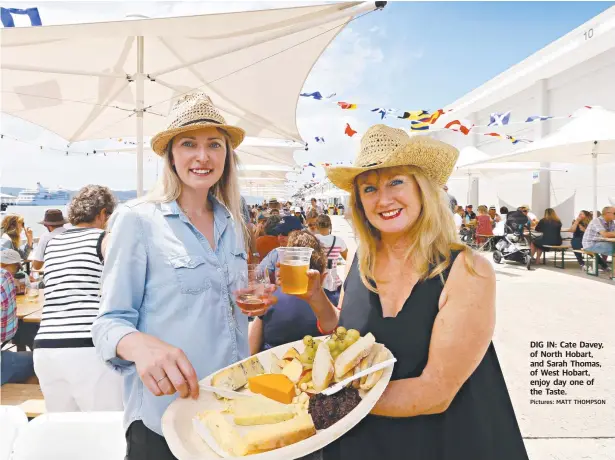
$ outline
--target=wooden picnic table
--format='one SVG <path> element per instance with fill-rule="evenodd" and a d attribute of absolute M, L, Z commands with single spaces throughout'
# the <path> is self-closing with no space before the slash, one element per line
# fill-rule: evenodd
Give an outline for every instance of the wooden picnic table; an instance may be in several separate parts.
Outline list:
<path fill-rule="evenodd" d="M 42 310 L 44 302 L 44 290 L 41 289 L 39 292 L 39 296 L 33 301 L 29 300 L 26 295 L 19 295 L 16 297 L 17 309 L 17 316 L 20 320 L 34 313 Z"/>
<path fill-rule="evenodd" d="M 32 418 L 46 412 L 44 397 L 38 384 L 5 384 L 0 387 L 0 403 L 3 405 L 15 405 L 20 407 L 26 414 L 28 418 Z"/>

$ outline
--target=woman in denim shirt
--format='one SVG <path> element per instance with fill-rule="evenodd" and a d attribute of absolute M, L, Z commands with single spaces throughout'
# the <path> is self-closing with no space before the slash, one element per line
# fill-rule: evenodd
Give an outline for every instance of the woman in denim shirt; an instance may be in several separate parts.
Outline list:
<path fill-rule="evenodd" d="M 152 138 L 152 150 L 166 159 L 160 187 L 144 199 L 135 201 L 119 208 L 110 221 L 102 285 L 101 313 L 93 326 L 93 340 L 103 360 L 124 376 L 125 425 L 127 441 L 127 459 L 174 459 L 162 435 L 161 419 L 166 408 L 177 396 L 198 398 L 198 380 L 217 370 L 249 356 L 248 339 L 248 320 L 230 298 L 248 269 L 244 235 L 246 231 L 241 214 L 236 161 L 234 151 L 244 138 L 243 129 L 228 125 L 205 93 L 195 93 L 181 98 L 171 111 L 169 127 Z"/>

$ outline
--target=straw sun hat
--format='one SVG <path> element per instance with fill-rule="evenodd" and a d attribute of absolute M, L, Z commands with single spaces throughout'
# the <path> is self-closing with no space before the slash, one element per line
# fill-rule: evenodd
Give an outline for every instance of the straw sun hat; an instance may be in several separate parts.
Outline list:
<path fill-rule="evenodd" d="M 210 98 L 204 92 L 195 92 L 183 96 L 175 102 L 167 119 L 168 123 L 167 128 L 153 137 L 151 141 L 152 150 L 159 155 L 164 155 L 169 141 L 179 134 L 184 132 L 193 131 L 204 128 L 211 127 L 219 128 L 225 130 L 229 135 L 231 144 L 233 149 L 237 148 L 241 143 L 245 136 L 245 131 L 238 127 L 232 126 L 227 124 L 224 118 L 213 104 Z"/>
<path fill-rule="evenodd" d="M 452 172 L 459 154 L 458 150 L 450 145 L 427 136 L 418 136 L 410 137 L 404 130 L 387 126 L 379 123 L 369 128 L 361 140 L 361 147 L 352 167 L 334 166 L 326 168 L 327 175 L 333 184 L 345 191 L 352 192 L 354 188 L 354 180 L 360 174 L 367 171 L 389 167 L 409 165 L 421 168 L 425 174 L 440 186 L 445 185 Z"/>

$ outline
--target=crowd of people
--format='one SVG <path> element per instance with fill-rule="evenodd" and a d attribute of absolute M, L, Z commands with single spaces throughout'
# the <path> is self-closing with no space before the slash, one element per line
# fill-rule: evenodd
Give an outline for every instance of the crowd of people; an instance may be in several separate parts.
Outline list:
<path fill-rule="evenodd" d="M 260 351 L 310 335 L 326 335 L 340 327 L 374 334 L 397 358 L 390 383 L 368 417 L 321 452 L 325 460 L 420 458 L 424 460 L 453 460 L 457 458 L 519 460 L 528 458 L 492 340 L 495 321 L 495 274 L 489 262 L 460 242 L 459 232 L 475 225 L 483 235 L 520 212 L 526 225 L 543 229 L 543 240 L 534 241 L 537 250 L 547 241 L 554 212 L 534 223 L 527 206 L 513 212 L 480 206 L 476 215 L 470 206 L 460 210 L 450 199 L 436 199 L 452 172 L 459 153 L 454 147 L 426 136 L 409 137 L 403 130 L 375 124 L 365 132 L 354 165 L 325 168 L 331 183 L 350 194 L 348 208 L 359 245 L 343 283 L 337 265 L 348 257 L 347 243 L 333 232 L 331 214 L 346 214 L 343 206 L 330 207 L 311 199 L 310 204 L 271 201 L 250 208 L 239 194 L 236 148 L 243 142 L 244 130 L 228 124 L 206 94 L 198 92 L 182 96 L 173 106 L 166 128 L 152 138 L 152 150 L 164 160 L 160 184 L 144 197 L 118 206 L 107 187 L 85 186 L 72 200 L 68 213 L 69 229 L 61 213 L 50 213 L 44 220 L 49 231 L 31 256 L 34 241 L 19 216 L 4 219 L 2 239 L 2 342 L 10 340 L 16 328 L 14 278 L 22 261 L 29 257 L 44 272 L 45 296 L 40 327 L 33 340 L 29 365 L 38 377 L 49 411 L 123 410 L 128 460 L 174 460 L 162 432 L 161 417 L 174 398 L 199 398 L 198 380 Z M 287 295 L 277 286 L 284 283 L 277 247 L 311 247 L 306 293 Z M 234 300 L 251 263 L 270 276 L 261 311 L 246 310 Z M 613 208 L 606 208 L 599 219 L 574 221 L 577 243 L 586 246 L 586 238 L 613 232 Z"/>
<path fill-rule="evenodd" d="M 602 270 L 608 271 L 607 258 L 614 253 L 614 243 L 602 239 L 615 237 L 615 207 L 607 206 L 597 213 L 595 220 L 591 211 L 582 210 L 566 229 L 553 208 L 547 208 L 540 220 L 530 209 L 530 205 L 524 204 L 511 212 L 504 206 L 499 208 L 499 214 L 495 206 L 480 205 L 477 209 L 477 214 L 473 212 L 473 205 L 459 206 L 454 198 L 445 190 L 451 203 L 455 203 L 451 207 L 456 228 L 462 241 L 466 243 L 473 242 L 481 246 L 491 237 L 502 236 L 508 232 L 512 233 L 521 230 L 527 230 L 533 264 L 540 265 L 543 253 L 552 250 L 551 246 L 560 246 L 563 242 L 562 233 L 571 233 L 570 246 L 576 250 L 584 250 L 597 254 L 597 261 Z M 580 268 L 586 267 L 582 253 L 574 252 Z M 493 238 L 494 243 L 498 238 Z"/>

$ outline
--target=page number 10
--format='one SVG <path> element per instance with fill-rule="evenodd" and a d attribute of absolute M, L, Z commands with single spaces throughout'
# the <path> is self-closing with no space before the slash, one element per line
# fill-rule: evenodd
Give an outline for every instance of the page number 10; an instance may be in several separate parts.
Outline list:
<path fill-rule="evenodd" d="M 594 30 L 595 29 L 591 28 L 585 32 L 584 33 L 585 40 L 591 39 L 594 35 Z"/>

